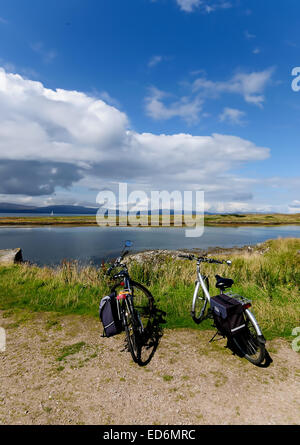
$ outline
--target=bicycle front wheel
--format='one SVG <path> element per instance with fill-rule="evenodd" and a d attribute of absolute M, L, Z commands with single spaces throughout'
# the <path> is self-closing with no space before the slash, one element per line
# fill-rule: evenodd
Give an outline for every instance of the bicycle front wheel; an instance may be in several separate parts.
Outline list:
<path fill-rule="evenodd" d="M 137 363 L 140 361 L 141 355 L 141 347 L 140 336 L 142 327 L 137 316 L 137 314 L 127 301 L 123 310 L 123 314 L 124 320 L 123 320 L 127 342 L 128 349 L 131 354 L 133 360 Z"/>
<path fill-rule="evenodd" d="M 264 361 L 266 352 L 265 345 L 265 340 L 263 336 L 259 335 L 255 326 L 245 311 L 244 315 L 246 327 L 243 331 L 233 337 L 233 341 L 234 345 L 237 348 L 237 352 L 246 359 L 253 364 L 258 366 Z"/>
<path fill-rule="evenodd" d="M 208 302 L 203 290 L 202 289 L 200 285 L 196 296 L 193 301 L 191 313 L 193 319 L 196 324 L 200 324 L 203 320 L 207 318 L 208 312 Z M 206 275 L 203 279 L 203 280 L 207 289 L 208 291 L 209 289 L 209 280 L 207 276 Z"/>
<path fill-rule="evenodd" d="M 132 295 L 132 302 L 128 301 L 124 302 L 123 311 L 123 321 L 127 342 L 128 349 L 134 361 L 140 364 L 147 359 L 141 356 L 145 356 L 145 348 L 148 352 L 149 348 L 147 335 L 150 327 L 151 327 L 152 318 L 154 307 L 154 299 L 151 293 L 144 286 L 137 282 L 131 280 L 130 284 Z M 119 292 L 123 287 L 119 284 L 114 286 L 113 291 Z"/>

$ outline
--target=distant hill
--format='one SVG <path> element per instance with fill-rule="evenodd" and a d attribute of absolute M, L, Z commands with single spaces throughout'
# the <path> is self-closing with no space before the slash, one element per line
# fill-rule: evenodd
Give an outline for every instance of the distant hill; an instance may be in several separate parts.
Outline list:
<path fill-rule="evenodd" d="M 81 206 L 71 205 L 56 205 L 40 207 L 23 205 L 7 203 L 0 203 L 0 213 L 24 213 L 37 214 L 35 213 L 42 214 L 51 214 L 52 212 L 55 214 L 79 214 L 96 215 L 98 208 L 93 208 Z"/>
<path fill-rule="evenodd" d="M 67 214 L 74 215 L 78 214 L 89 215 L 95 215 L 99 208 L 87 207 L 83 206 L 71 205 L 59 205 L 45 206 L 41 207 L 25 205 L 9 203 L 0 203 L 0 213 L 13 213 L 36 214 L 51 214 L 53 211 L 53 214 Z M 243 216 L 246 212 L 221 214 L 217 212 L 213 213 L 209 212 L 204 212 L 205 215 L 218 215 L 225 216 L 229 215 L 238 217 Z M 164 214 L 161 208 L 160 210 L 154 210 L 152 213 L 155 215 L 159 214 L 160 215 Z M 140 211 L 139 214 L 142 215 L 146 214 L 151 215 L 151 211 Z M 124 215 L 127 214 L 123 211 L 116 210 L 116 215 Z M 247 212 L 247 214 L 262 214 L 266 212 Z M 170 211 L 170 215 L 179 214 L 172 209 Z M 195 211 L 191 212 L 184 212 L 187 214 L 191 214 L 195 215 Z"/>
<path fill-rule="evenodd" d="M 98 208 L 94 208 L 81 206 L 71 205 L 56 205 L 40 207 L 24 205 L 8 203 L 0 203 L 0 213 L 17 213 L 44 214 L 51 214 L 53 211 L 53 214 L 79 214 L 94 215 L 98 212 Z M 157 214 L 162 215 L 164 211 L 160 210 L 153 211 L 153 214 Z M 140 213 L 141 215 L 146 214 L 151 215 L 151 211 L 141 211 Z M 116 215 L 123 215 L 126 213 L 121 211 L 116 210 Z M 172 208 L 170 211 L 170 215 L 174 215 L 174 211 Z M 187 214 L 191 213 L 196 214 L 193 212 L 186 212 Z M 207 211 L 205 214 L 209 214 Z"/>

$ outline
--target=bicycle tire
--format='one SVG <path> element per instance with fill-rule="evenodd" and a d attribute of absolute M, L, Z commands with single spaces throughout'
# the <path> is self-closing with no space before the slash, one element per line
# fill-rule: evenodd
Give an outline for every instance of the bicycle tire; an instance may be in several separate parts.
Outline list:
<path fill-rule="evenodd" d="M 264 337 L 260 336 L 257 332 L 255 326 L 250 319 L 245 311 L 244 315 L 246 327 L 243 331 L 236 335 L 232 339 L 233 343 L 239 353 L 250 362 L 258 367 L 264 360 L 266 355 L 265 341 Z"/>
<path fill-rule="evenodd" d="M 199 296 L 199 290 L 197 296 L 195 300 L 192 305 L 191 315 L 193 320 L 196 324 L 200 324 L 203 320 L 207 318 L 208 314 L 208 302 L 206 297 L 205 296 L 203 289 L 201 287 L 201 293 Z M 203 280 L 208 291 L 209 291 L 209 280 L 207 276 L 206 275 L 203 279 Z"/>
<path fill-rule="evenodd" d="M 124 324 L 125 331 L 127 342 L 128 349 L 131 354 L 132 358 L 135 363 L 139 363 L 141 356 L 141 349 L 139 341 L 138 328 L 137 321 L 131 309 L 129 311 L 123 310 Z"/>
<path fill-rule="evenodd" d="M 137 363 L 141 363 L 142 341 L 142 333 L 146 318 L 152 314 L 154 306 L 154 299 L 150 291 L 141 284 L 134 281 L 130 281 L 130 284 L 133 296 L 133 304 L 127 304 L 127 308 L 123 308 L 123 323 L 127 340 L 128 349 L 131 354 L 133 360 Z M 112 288 L 112 292 L 116 292 L 118 287 L 122 287 L 120 283 L 118 283 Z M 139 294 L 137 293 L 137 289 L 142 292 Z"/>

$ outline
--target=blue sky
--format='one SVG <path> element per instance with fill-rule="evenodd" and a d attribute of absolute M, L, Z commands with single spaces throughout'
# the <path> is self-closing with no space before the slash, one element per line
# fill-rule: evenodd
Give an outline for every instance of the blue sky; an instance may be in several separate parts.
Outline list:
<path fill-rule="evenodd" d="M 118 181 L 127 181 L 136 189 L 204 190 L 208 211 L 300 211 L 299 138 L 300 110 L 300 93 L 292 90 L 292 69 L 300 65 L 300 1 L 239 0 L 63 0 L 11 0 L 0 2 L 0 66 L 3 70 L 0 91 L 0 175 L 0 201 L 21 202 L 41 205 L 51 203 L 77 203 L 95 205 L 96 193 L 104 187 L 114 188 Z M 45 92 L 58 89 L 60 93 L 55 96 Z"/>

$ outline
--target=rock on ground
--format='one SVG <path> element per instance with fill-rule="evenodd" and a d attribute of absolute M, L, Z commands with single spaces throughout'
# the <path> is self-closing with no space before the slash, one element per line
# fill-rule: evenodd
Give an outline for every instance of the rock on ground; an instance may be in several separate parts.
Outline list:
<path fill-rule="evenodd" d="M 20 248 L 16 248 L 14 249 L 10 249 L 0 250 L 0 264 L 3 265 L 7 265 L 16 263 L 24 261 L 23 260 L 22 255 L 22 251 Z"/>

